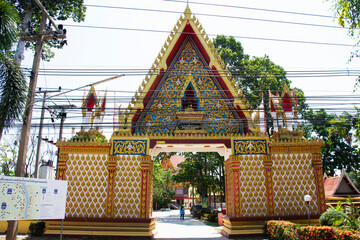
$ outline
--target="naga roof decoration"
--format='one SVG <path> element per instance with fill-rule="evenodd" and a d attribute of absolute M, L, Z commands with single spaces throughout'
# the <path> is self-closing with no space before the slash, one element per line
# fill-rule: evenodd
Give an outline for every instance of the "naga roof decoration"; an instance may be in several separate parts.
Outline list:
<path fill-rule="evenodd" d="M 94 88 L 95 87 L 91 86 L 90 90 L 85 98 L 85 96 L 84 95 L 82 106 L 82 114 L 84 118 L 86 114 L 86 112 L 92 112 L 94 109 L 94 107 L 97 108 L 99 107 L 99 101 Z"/>
<path fill-rule="evenodd" d="M 188 5 L 171 32 L 152 66 L 126 110 L 123 117 L 119 117 L 119 131 L 142 135 L 148 134 L 171 135 L 185 131 L 195 132 L 213 135 L 226 134 L 241 134 L 259 131 L 251 125 L 251 116 L 250 105 L 236 83 L 202 26 L 193 14 Z"/>

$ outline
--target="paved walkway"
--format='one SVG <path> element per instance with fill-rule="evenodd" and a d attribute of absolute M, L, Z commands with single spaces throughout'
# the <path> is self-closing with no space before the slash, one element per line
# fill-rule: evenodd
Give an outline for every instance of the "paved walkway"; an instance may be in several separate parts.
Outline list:
<path fill-rule="evenodd" d="M 155 237 L 155 239 L 167 240 L 198 239 L 216 239 L 220 240 L 227 239 L 220 234 L 221 227 L 214 227 L 208 226 L 198 220 L 192 218 L 189 209 L 185 211 L 185 220 L 180 220 L 179 210 L 172 210 L 170 211 L 154 211 L 153 214 L 154 217 L 158 217 L 156 224 L 156 226 L 158 233 Z"/>

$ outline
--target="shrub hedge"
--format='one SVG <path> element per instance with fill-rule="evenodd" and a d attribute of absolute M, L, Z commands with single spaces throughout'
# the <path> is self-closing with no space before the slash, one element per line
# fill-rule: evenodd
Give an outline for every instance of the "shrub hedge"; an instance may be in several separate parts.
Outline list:
<path fill-rule="evenodd" d="M 270 239 L 283 239 L 285 240 L 290 239 L 296 239 L 296 224 L 290 222 L 284 221 L 277 221 L 273 220 L 266 223 L 266 232 L 269 236 Z"/>
<path fill-rule="evenodd" d="M 321 214 L 319 221 L 320 219 L 320 225 L 325 226 L 333 226 L 334 221 L 335 221 L 339 222 L 338 226 L 341 226 L 344 222 L 345 219 L 348 219 L 348 217 L 345 213 L 334 209 L 331 209 Z"/>
<path fill-rule="evenodd" d="M 290 239 L 294 239 L 311 240 L 315 239 L 334 240 L 339 240 L 337 239 L 346 240 L 360 240 L 360 232 L 351 230 L 347 230 L 345 231 L 338 228 L 325 226 L 311 226 L 301 227 L 293 223 L 286 221 L 277 221 L 273 220 L 266 223 L 266 231 L 270 239 L 276 240 L 277 239 L 283 239 L 285 240 Z"/>
<path fill-rule="evenodd" d="M 206 217 L 208 222 L 217 222 L 217 213 L 210 209 L 206 208 L 198 210 L 194 210 L 192 214 L 193 214 L 193 218 L 201 219 L 201 217 Z"/>
<path fill-rule="evenodd" d="M 45 222 L 38 221 L 36 222 L 31 222 L 29 226 L 29 234 L 31 237 L 35 237 L 42 236 L 44 232 L 45 228 L 46 227 Z"/>

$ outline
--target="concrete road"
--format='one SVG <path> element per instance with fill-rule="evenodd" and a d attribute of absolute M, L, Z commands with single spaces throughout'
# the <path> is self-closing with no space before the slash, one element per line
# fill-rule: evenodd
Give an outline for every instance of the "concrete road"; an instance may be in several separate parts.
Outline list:
<path fill-rule="evenodd" d="M 204 223 L 196 219 L 192 218 L 189 210 L 185 210 L 185 219 L 180 221 L 180 215 L 179 210 L 171 210 L 169 211 L 154 211 L 153 214 L 154 217 L 159 217 L 156 223 L 156 227 L 159 233 L 155 237 L 155 239 L 167 240 L 198 239 L 227 239 L 220 234 L 220 229 L 223 227 L 213 227 L 205 225 Z"/>

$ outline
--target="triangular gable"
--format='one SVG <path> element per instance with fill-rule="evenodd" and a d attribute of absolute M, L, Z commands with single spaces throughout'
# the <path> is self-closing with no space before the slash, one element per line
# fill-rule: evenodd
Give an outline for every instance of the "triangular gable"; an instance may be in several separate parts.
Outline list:
<path fill-rule="evenodd" d="M 217 52 L 213 44 L 198 21 L 187 6 L 184 13 L 177 22 L 146 77 L 133 98 L 126 112 L 127 126 L 131 126 L 131 131 L 138 134 L 153 133 L 168 135 L 174 133 L 176 126 L 174 117 L 177 112 L 184 111 L 182 107 L 186 89 L 192 88 L 196 97 L 193 101 L 198 101 L 199 105 L 197 111 L 204 111 L 203 118 L 198 124 L 206 123 L 206 133 L 211 134 L 245 133 L 258 131 L 249 125 L 251 119 L 250 106 Z"/>
<path fill-rule="evenodd" d="M 324 182 L 324 186 L 325 192 L 326 197 L 343 196 L 342 197 L 352 196 L 356 196 L 360 195 L 360 192 L 352 182 L 344 169 L 339 177 L 334 177 L 326 178 Z"/>

